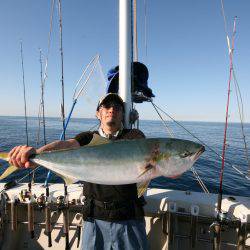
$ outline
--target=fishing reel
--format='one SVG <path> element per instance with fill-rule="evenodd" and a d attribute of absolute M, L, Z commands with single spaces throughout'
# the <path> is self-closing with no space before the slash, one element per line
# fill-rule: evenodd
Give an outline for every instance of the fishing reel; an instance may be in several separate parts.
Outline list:
<path fill-rule="evenodd" d="M 36 201 L 38 205 L 39 209 L 41 209 L 41 211 L 44 207 L 45 209 L 45 206 L 46 198 L 44 194 L 43 193 L 38 197 L 37 197 Z"/>
<path fill-rule="evenodd" d="M 220 211 L 216 211 L 216 221 L 215 221 L 210 225 L 209 229 L 209 233 L 211 232 L 216 233 L 218 229 L 219 226 L 220 228 L 220 230 L 223 231 L 227 231 L 232 225 L 236 226 L 241 222 L 238 219 L 234 218 L 227 213 L 229 212 Z"/>
<path fill-rule="evenodd" d="M 67 197 L 66 199 L 66 197 L 61 195 L 62 196 L 58 196 L 56 200 L 57 208 L 58 210 L 62 210 L 68 207 Z"/>
<path fill-rule="evenodd" d="M 36 195 L 35 194 L 33 195 L 32 194 L 29 190 L 26 189 L 22 189 L 20 193 L 20 197 L 21 201 L 26 202 L 24 201 L 31 200 L 32 198 L 32 196 L 35 200 L 36 199 Z"/>

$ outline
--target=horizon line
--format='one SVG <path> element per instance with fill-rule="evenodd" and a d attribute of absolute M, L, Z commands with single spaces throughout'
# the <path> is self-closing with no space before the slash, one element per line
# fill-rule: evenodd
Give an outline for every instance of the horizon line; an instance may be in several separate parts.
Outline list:
<path fill-rule="evenodd" d="M 199 122 L 222 123 L 226 123 L 223 121 L 205 120 L 176 120 L 174 121 L 183 122 Z M 88 117 L 71 117 L 71 119 L 90 119 L 95 120 L 98 118 Z M 21 117 L 25 118 L 25 116 L 21 115 L 1 115 L 0 113 L 0 117 Z M 141 121 L 163 121 L 160 119 L 141 119 Z M 61 117 L 59 116 L 47 116 L 44 118 L 50 118 L 61 119 Z M 26 117 L 29 118 L 37 118 L 39 117 L 30 115 Z M 232 121 L 228 123 L 242 123 L 239 121 Z M 171 122 L 175 122 L 172 120 L 166 120 L 164 121 Z M 250 124 L 250 122 L 247 121 L 243 123 L 246 124 Z"/>

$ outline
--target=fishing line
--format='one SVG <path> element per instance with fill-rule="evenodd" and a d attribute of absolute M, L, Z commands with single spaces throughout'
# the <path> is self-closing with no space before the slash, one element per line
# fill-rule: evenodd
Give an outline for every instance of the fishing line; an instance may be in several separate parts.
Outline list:
<path fill-rule="evenodd" d="M 23 52 L 22 41 L 20 41 L 20 52 L 21 58 L 22 74 L 23 91 L 24 105 L 25 119 L 25 123 L 26 139 L 26 143 L 27 147 L 29 145 L 28 132 L 28 125 L 27 110 L 26 93 L 25 79 L 24 74 L 24 69 L 23 56 Z M 33 179 L 31 177 L 31 173 L 29 170 L 29 180 L 28 187 L 31 191 L 31 183 Z"/>
<path fill-rule="evenodd" d="M 27 119 L 28 120 L 27 116 L 26 99 L 26 89 L 25 82 L 24 71 L 23 54 L 22 41 L 20 41 L 20 51 L 21 61 L 22 71 L 22 75 L 23 91 L 24 106 L 25 118 L 25 123 L 26 139 L 26 145 L 30 144 L 27 142 L 29 141 L 28 136 L 28 123 Z"/>
<path fill-rule="evenodd" d="M 243 102 L 241 93 L 239 85 L 236 76 L 234 68 L 233 71 L 233 76 L 235 87 L 235 89 L 237 101 L 238 110 L 240 118 L 241 128 L 242 133 L 242 137 L 244 144 L 245 150 L 245 154 L 248 166 L 249 171 L 250 169 L 250 161 L 248 155 L 248 148 L 246 140 L 246 137 L 244 129 L 244 117 L 243 106 Z"/>
<path fill-rule="evenodd" d="M 217 156 L 221 159 L 222 159 L 222 156 L 218 153 L 211 147 L 205 143 L 205 142 L 200 139 L 194 134 L 187 129 L 180 123 L 173 118 L 173 117 L 163 110 L 149 99 L 153 106 L 154 106 L 168 117 L 175 123 L 183 129 L 193 137 L 196 139 L 207 148 Z M 225 163 L 226 163 L 239 173 L 241 175 L 244 177 L 248 180 L 250 180 L 250 178 L 244 173 L 236 167 L 237 166 L 228 161 L 225 161 Z"/>
<path fill-rule="evenodd" d="M 44 85 L 48 75 L 47 74 L 48 60 L 50 52 L 51 38 L 53 23 L 53 16 L 54 12 L 55 0 L 52 0 L 51 5 L 50 22 L 50 26 L 48 40 L 48 46 L 46 60 L 45 59 L 44 75 L 43 79 Z"/>
<path fill-rule="evenodd" d="M 226 17 L 224 9 L 224 2 L 225 1 L 221 0 L 221 9 L 224 22 L 224 28 L 227 38 L 228 36 L 228 31 Z"/>
<path fill-rule="evenodd" d="M 48 42 L 47 55 L 45 59 L 44 73 L 43 76 L 41 75 L 41 85 L 43 85 L 43 89 L 44 89 L 45 83 L 48 76 L 47 72 L 49 55 L 50 53 L 51 42 L 51 38 L 53 23 L 53 16 L 54 12 L 55 0 L 52 0 L 51 3 L 50 21 L 50 25 L 48 38 Z M 40 142 L 40 124 L 41 112 L 42 114 L 44 111 L 44 107 L 42 112 L 41 103 L 40 101 L 40 103 L 38 117 L 39 121 L 39 125 L 37 139 L 37 144 L 41 143 Z M 43 114 L 43 120 L 44 138 L 44 144 L 46 145 L 45 127 L 45 117 Z M 41 73 L 42 75 L 42 63 L 40 58 L 41 68 Z"/>

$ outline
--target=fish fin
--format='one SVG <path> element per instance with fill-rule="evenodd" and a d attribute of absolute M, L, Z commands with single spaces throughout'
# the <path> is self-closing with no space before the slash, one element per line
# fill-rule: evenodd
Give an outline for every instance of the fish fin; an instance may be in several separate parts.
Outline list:
<path fill-rule="evenodd" d="M 68 177 L 62 177 L 64 181 L 67 186 L 76 182 L 76 180 L 74 179 L 72 179 Z"/>
<path fill-rule="evenodd" d="M 78 180 L 72 179 L 69 177 L 65 177 L 65 176 L 60 174 L 56 172 L 54 172 L 55 174 L 62 178 L 67 186 L 76 182 Z"/>
<path fill-rule="evenodd" d="M 19 169 L 19 168 L 12 165 L 11 165 L 6 169 L 5 170 L 0 177 L 0 180 L 2 180 L 7 177 L 14 172 Z M 8 153 L 6 152 L 0 152 L 0 160 L 2 160 L 8 163 Z M 2 165 L 4 165 L 0 163 L 0 167 Z"/>
<path fill-rule="evenodd" d="M 86 145 L 85 144 L 85 148 L 87 146 L 94 146 L 104 144 L 111 143 L 111 140 L 108 139 L 100 136 L 100 135 L 94 133 L 93 136 L 93 137 L 90 143 Z"/>
<path fill-rule="evenodd" d="M 0 180 L 4 179 L 10 175 L 14 172 L 19 169 L 19 168 L 12 165 L 10 165 L 3 173 L 0 177 Z"/>
<path fill-rule="evenodd" d="M 8 153 L 6 152 L 0 152 L 0 160 L 8 161 Z"/>
<path fill-rule="evenodd" d="M 137 184 L 137 193 L 139 199 L 144 193 L 145 193 L 150 182 L 150 180 L 147 181 L 138 183 Z"/>
<path fill-rule="evenodd" d="M 136 178 L 138 178 L 142 176 L 147 172 L 155 167 L 155 166 L 150 163 L 149 163 L 143 168 L 145 168 L 143 172 Z"/>

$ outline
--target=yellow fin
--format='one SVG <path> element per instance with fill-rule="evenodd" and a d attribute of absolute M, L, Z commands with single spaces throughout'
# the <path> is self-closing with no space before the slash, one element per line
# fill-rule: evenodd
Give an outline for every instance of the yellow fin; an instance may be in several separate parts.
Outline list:
<path fill-rule="evenodd" d="M 8 161 L 8 153 L 4 152 L 0 152 L 0 159 L 3 160 Z"/>
<path fill-rule="evenodd" d="M 19 169 L 19 168 L 12 165 L 10 165 L 3 173 L 0 177 L 0 180 L 2 180 L 10 175 L 14 172 Z M 8 153 L 6 152 L 0 152 L 0 159 L 7 162 L 8 160 Z M 0 164 L 1 166 L 1 162 Z"/>
<path fill-rule="evenodd" d="M 64 181 L 67 186 L 74 183 L 75 182 L 77 181 L 70 178 L 62 176 L 60 177 L 63 178 Z"/>
<path fill-rule="evenodd" d="M 62 178 L 67 186 L 76 182 L 78 180 L 72 179 L 70 177 L 66 177 L 63 175 L 56 172 L 52 171 L 53 172 L 58 176 Z"/>
<path fill-rule="evenodd" d="M 138 183 L 137 184 L 137 193 L 139 199 L 144 193 L 145 193 L 150 182 L 150 180 L 147 181 Z"/>
<path fill-rule="evenodd" d="M 0 181 L 1 180 L 7 177 L 17 170 L 19 169 L 19 168 L 12 165 L 10 165 L 4 172 L 0 177 Z"/>
<path fill-rule="evenodd" d="M 149 163 L 143 168 L 145 168 L 141 174 L 136 178 L 138 178 L 142 176 L 147 172 L 153 168 L 155 167 L 155 166 Z"/>

